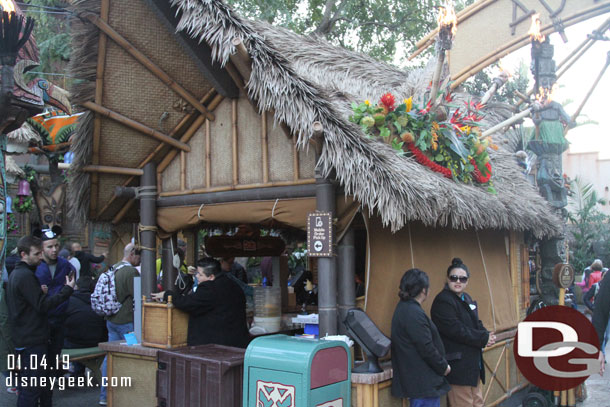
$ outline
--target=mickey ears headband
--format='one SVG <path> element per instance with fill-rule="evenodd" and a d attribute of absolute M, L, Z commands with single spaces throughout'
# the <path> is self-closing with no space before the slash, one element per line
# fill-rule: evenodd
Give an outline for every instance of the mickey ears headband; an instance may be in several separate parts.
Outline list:
<path fill-rule="evenodd" d="M 43 225 L 42 229 L 35 229 L 33 232 L 33 236 L 39 237 L 43 241 L 55 239 L 60 235 L 61 235 L 63 230 L 59 225 L 55 225 L 51 228 L 48 227 L 48 225 Z"/>

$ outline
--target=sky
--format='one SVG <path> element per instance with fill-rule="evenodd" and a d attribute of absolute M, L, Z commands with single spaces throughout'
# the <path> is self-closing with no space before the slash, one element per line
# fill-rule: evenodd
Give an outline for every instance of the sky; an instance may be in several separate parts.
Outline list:
<path fill-rule="evenodd" d="M 591 152 L 600 151 L 599 159 L 610 159 L 610 94 L 610 67 L 605 73 L 590 97 L 577 121 L 591 120 L 598 123 L 579 126 L 569 131 L 567 138 L 570 142 L 570 152 Z M 610 47 L 610 41 L 598 41 L 557 80 L 559 87 L 553 99 L 564 105 L 564 109 L 570 116 L 575 112 L 592 86 L 605 64 Z M 598 28 L 610 15 L 605 14 L 566 28 L 568 43 L 564 43 L 558 33 L 551 34 L 550 40 L 554 47 L 556 64 L 558 64 L 587 38 L 587 34 Z M 530 53 L 529 45 L 500 60 L 502 66 L 513 73 L 522 60 L 529 66 L 531 60 Z M 569 100 L 573 101 L 567 105 L 563 103 Z M 605 35 L 610 37 L 610 33 L 606 31 Z"/>

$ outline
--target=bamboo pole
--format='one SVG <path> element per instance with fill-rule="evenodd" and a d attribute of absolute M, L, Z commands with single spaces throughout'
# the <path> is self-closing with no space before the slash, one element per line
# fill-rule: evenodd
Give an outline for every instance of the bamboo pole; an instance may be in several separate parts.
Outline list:
<path fill-rule="evenodd" d="M 242 77 L 246 84 L 249 80 L 252 71 L 251 64 L 251 60 L 248 52 L 240 38 L 236 37 L 232 39 L 232 43 L 235 48 L 236 52 L 230 55 L 231 60 Z"/>
<path fill-rule="evenodd" d="M 144 174 L 142 169 L 122 167 L 103 166 L 99 165 L 89 165 L 82 168 L 82 171 L 87 172 L 97 173 L 118 174 L 123 175 L 140 176 Z"/>
<path fill-rule="evenodd" d="M 185 191 L 186 187 L 186 157 L 185 152 L 181 151 L 180 154 L 180 189 Z"/>
<path fill-rule="evenodd" d="M 293 145 L 293 177 L 294 181 L 297 181 L 300 177 L 300 171 L 299 152 L 297 146 L 297 139 L 296 135 L 293 135 L 292 139 Z"/>
<path fill-rule="evenodd" d="M 205 119 L 203 116 L 199 116 L 193 123 L 180 139 L 181 142 L 187 143 L 197 131 L 203 124 Z M 159 165 L 157 170 L 159 173 L 163 172 L 175 157 L 177 155 L 177 151 L 173 150 L 167 154 Z M 209 106 L 213 111 L 224 98 L 222 95 L 218 94 L 212 101 Z"/>
<path fill-rule="evenodd" d="M 259 183 L 249 184 L 244 184 L 232 186 L 226 186 L 207 188 L 201 188 L 184 191 L 180 191 L 164 192 L 159 194 L 160 197 L 167 197 L 176 196 L 197 194 L 201 193 L 220 192 L 258 188 L 262 188 L 282 186 L 287 186 L 304 185 L 315 184 L 315 179 L 301 179 L 297 181 L 284 181 L 270 182 L 266 184 Z"/>
<path fill-rule="evenodd" d="M 483 68 L 507 55 L 524 46 L 530 41 L 528 35 L 523 35 L 497 49 L 493 52 L 481 58 L 469 66 L 464 68 L 452 77 L 453 82 L 450 89 L 454 89 L 471 76 Z M 575 24 L 608 11 L 610 8 L 610 4 L 606 3 L 591 7 L 573 15 L 562 21 L 566 26 Z M 553 24 L 549 24 L 540 30 L 542 35 L 549 35 L 555 31 Z"/>
<path fill-rule="evenodd" d="M 268 123 L 267 118 L 268 112 L 262 112 L 261 119 L 262 123 L 261 124 L 261 141 L 262 157 L 263 179 L 263 183 L 269 183 L 269 174 L 268 151 Z"/>
<path fill-rule="evenodd" d="M 188 91 L 176 82 L 165 72 L 140 51 L 138 50 L 116 31 L 106 22 L 102 20 L 97 16 L 93 14 L 89 14 L 85 17 L 99 28 L 103 32 L 111 38 L 122 48 L 138 61 L 154 75 L 177 94 L 183 98 L 208 119 L 214 121 L 214 115 L 194 96 Z"/>
<path fill-rule="evenodd" d="M 505 353 L 505 365 L 506 385 L 506 389 L 510 389 L 510 355 L 508 349 Z"/>
<path fill-rule="evenodd" d="M 107 117 L 115 121 L 133 129 L 143 134 L 164 142 L 185 151 L 190 151 L 190 147 L 185 144 L 151 128 L 145 125 L 111 110 L 105 107 L 92 102 L 85 102 L 82 106 L 88 109 Z"/>
<path fill-rule="evenodd" d="M 105 72 L 105 61 L 107 46 L 107 37 L 104 33 L 100 33 L 98 44 L 98 50 L 96 72 L 95 102 L 101 105 L 103 102 L 103 80 Z M 94 119 L 93 128 L 92 165 L 99 165 L 99 155 L 101 132 L 101 116 L 97 113 Z M 99 182 L 99 177 L 97 173 L 91 174 L 91 195 L 89 211 L 90 211 L 90 218 L 96 218 L 98 206 Z M 110 0 L 101 0 L 100 9 L 100 20 L 107 21 L 109 17 L 109 6 Z"/>
<path fill-rule="evenodd" d="M 211 188 L 211 150 L 210 152 L 211 146 L 211 135 L 210 122 L 206 120 L 205 125 L 205 180 L 206 188 Z"/>
<path fill-rule="evenodd" d="M 497 377 L 496 372 L 498 368 L 506 350 L 506 347 L 504 347 L 493 370 L 491 369 L 490 369 L 492 373 L 492 381 L 491 379 L 489 385 L 487 388 L 485 394 L 483 398 L 483 402 L 485 403 L 488 397 L 489 393 L 491 389 L 493 380 L 495 380 L 505 393 L 507 391 L 500 382 Z"/>
<path fill-rule="evenodd" d="M 238 149 L 238 128 L 237 124 L 238 116 L 238 108 L 237 99 L 232 99 L 231 109 L 232 117 L 231 121 L 232 129 L 232 175 L 233 185 L 239 185 L 239 172 Z"/>
<path fill-rule="evenodd" d="M 532 113 L 533 109 L 532 107 L 527 109 L 500 123 L 499 123 L 492 127 L 486 130 L 482 133 L 481 138 L 488 136 L 500 130 L 505 127 L 509 126 L 526 117 Z"/>

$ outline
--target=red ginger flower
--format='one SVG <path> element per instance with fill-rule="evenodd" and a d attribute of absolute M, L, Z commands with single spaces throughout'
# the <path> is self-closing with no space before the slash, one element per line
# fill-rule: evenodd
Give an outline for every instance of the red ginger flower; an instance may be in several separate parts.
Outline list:
<path fill-rule="evenodd" d="M 395 108 L 395 97 L 389 92 L 381 96 L 380 101 L 383 106 L 389 111 L 393 111 Z"/>

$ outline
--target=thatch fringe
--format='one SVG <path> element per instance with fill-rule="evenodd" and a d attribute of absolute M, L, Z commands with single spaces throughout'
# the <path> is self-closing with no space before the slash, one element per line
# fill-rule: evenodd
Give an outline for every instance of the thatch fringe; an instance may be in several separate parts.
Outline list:
<path fill-rule="evenodd" d="M 278 121 L 284 122 L 297 133 L 299 148 L 305 148 L 313 134 L 312 123 L 322 121 L 326 143 L 319 164 L 325 176 L 333 171 L 348 195 L 352 195 L 372 212 L 378 212 L 384 224 L 395 231 L 403 227 L 408 221 L 418 220 L 429 226 L 449 226 L 455 228 L 530 230 L 538 236 L 559 234 L 559 220 L 551 214 L 550 208 L 526 181 L 509 151 L 493 155 L 497 195 L 488 194 L 483 187 L 459 184 L 434 173 L 411 160 L 397 156 L 391 147 L 365 138 L 358 127 L 347 121 L 348 108 L 343 101 L 352 97 L 373 100 L 385 91 L 393 90 L 398 98 L 423 95 L 429 78 L 429 70 L 419 70 L 410 74 L 401 87 L 401 76 L 396 69 L 351 52 L 333 47 L 321 40 L 301 38 L 298 46 L 294 43 L 296 35 L 258 23 L 253 24 L 239 18 L 224 4 L 217 0 L 170 0 L 183 13 L 177 27 L 200 41 L 205 41 L 211 46 L 214 60 L 224 65 L 235 50 L 231 40 L 237 36 L 246 46 L 252 60 L 252 72 L 247 88 L 250 97 L 257 101 L 260 111 L 274 110 Z M 333 96 L 344 103 L 340 105 L 333 103 Z M 495 119 L 491 114 L 486 123 L 491 124 Z M 389 86 L 382 79 L 387 74 Z M 348 73 L 354 80 L 346 81 Z"/>
<path fill-rule="evenodd" d="M 39 134 L 26 122 L 21 126 L 21 127 L 7 134 L 7 139 L 13 141 L 17 143 L 27 144 L 31 142 L 36 143 L 42 143 L 42 140 Z"/>
<path fill-rule="evenodd" d="M 72 52 L 68 69 L 76 79 L 70 90 L 72 104 L 78 107 L 85 102 L 94 100 L 96 83 L 99 30 L 86 20 L 81 20 L 77 13 L 84 11 L 100 15 L 100 0 L 76 0 L 72 2 L 71 9 L 76 17 L 71 17 Z M 75 153 L 69 183 L 68 215 L 79 222 L 86 221 L 90 202 L 90 174 L 78 170 L 90 163 L 92 153 L 93 113 L 88 111 L 79 118 L 73 135 L 71 149 Z"/>
<path fill-rule="evenodd" d="M 26 175 L 24 171 L 19 167 L 15 161 L 10 155 L 6 155 L 5 158 L 5 168 L 7 175 L 12 175 L 10 176 L 21 178 L 25 178 Z"/>

